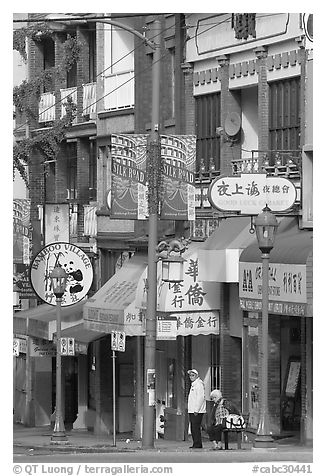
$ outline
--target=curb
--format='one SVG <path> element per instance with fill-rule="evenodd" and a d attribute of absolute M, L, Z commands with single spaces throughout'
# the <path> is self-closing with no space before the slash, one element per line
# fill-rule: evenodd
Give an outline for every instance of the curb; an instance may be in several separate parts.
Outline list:
<path fill-rule="evenodd" d="M 38 445 L 32 444 L 30 445 L 15 443 L 14 442 L 13 447 L 17 449 L 21 449 L 25 450 L 32 451 L 46 450 L 50 452 L 73 453 L 73 452 L 84 453 L 132 453 L 136 451 L 135 449 L 121 449 L 113 447 L 107 446 L 103 447 L 102 445 L 99 447 L 90 447 L 70 445 L 66 445 L 62 446 L 58 445 Z"/>

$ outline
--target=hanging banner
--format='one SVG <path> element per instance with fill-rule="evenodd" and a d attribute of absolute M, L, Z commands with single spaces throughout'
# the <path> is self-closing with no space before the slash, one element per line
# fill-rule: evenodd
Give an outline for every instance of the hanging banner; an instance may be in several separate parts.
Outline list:
<path fill-rule="evenodd" d="M 163 197 L 160 219 L 177 220 L 195 220 L 195 174 L 196 152 L 196 135 L 161 135 L 161 154 L 163 178 L 162 180 L 163 186 Z"/>
<path fill-rule="evenodd" d="M 13 202 L 13 264 L 22 264 L 29 265 L 30 261 L 32 241 L 32 229 L 30 219 L 30 199 L 14 199 Z"/>
<path fill-rule="evenodd" d="M 148 178 L 146 172 L 148 135 L 127 134 L 123 135 L 111 134 L 112 178 L 111 189 L 107 195 L 107 205 L 111 212 L 111 218 L 118 219 L 137 219 L 142 220 L 148 218 Z M 196 151 L 196 135 L 160 135 L 161 144 L 162 178 L 162 202 L 160 218 L 170 220 L 195 220 L 195 173 Z"/>
<path fill-rule="evenodd" d="M 118 219 L 125 219 L 142 220 L 148 217 L 147 195 L 146 172 L 147 146 L 147 141 L 148 135 L 127 134 L 123 135 L 111 134 L 112 177 L 111 190 L 108 192 L 107 205 L 111 212 L 111 218 Z"/>
<path fill-rule="evenodd" d="M 56 267 L 61 267 L 67 274 L 66 290 L 62 298 L 61 306 L 68 306 L 77 303 L 86 296 L 92 284 L 93 278 L 93 268 L 89 257 L 78 247 L 69 243 L 60 242 L 50 244 L 43 248 L 35 257 L 31 265 L 30 277 L 33 288 L 36 294 L 45 302 L 51 305 L 56 305 L 56 298 L 52 290 L 51 278 L 50 277 L 52 270 Z"/>
<path fill-rule="evenodd" d="M 63 203 L 61 204 L 57 203 L 53 203 L 51 204 L 45 204 L 45 244 L 56 242 L 69 242 L 69 203 Z"/>

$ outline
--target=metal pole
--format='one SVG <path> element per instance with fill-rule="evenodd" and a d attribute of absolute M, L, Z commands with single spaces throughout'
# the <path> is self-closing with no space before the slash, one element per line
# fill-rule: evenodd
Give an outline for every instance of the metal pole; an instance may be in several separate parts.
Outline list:
<path fill-rule="evenodd" d="M 143 424 L 143 429 L 142 448 L 154 448 L 155 404 L 155 389 L 148 389 L 147 384 L 148 369 L 155 369 L 156 333 L 157 271 L 156 255 L 157 237 L 158 203 L 159 198 L 158 191 L 160 168 L 159 113 L 160 97 L 159 91 L 161 50 L 160 48 L 161 34 L 161 22 L 157 19 L 154 23 L 153 28 L 156 33 L 157 44 L 153 54 L 152 75 L 152 124 L 149 148 L 150 162 L 148 169 L 149 174 L 148 178 L 149 184 L 148 202 L 149 206 L 149 226 L 148 249 L 148 285 L 145 348 L 144 415 Z"/>
<path fill-rule="evenodd" d="M 113 387 L 113 446 L 116 446 L 116 389 L 116 381 L 115 362 L 116 357 L 115 353 L 115 349 L 112 352 L 112 367 Z"/>
<path fill-rule="evenodd" d="M 261 338 L 261 376 L 260 380 L 261 384 L 260 393 L 260 418 L 256 437 L 254 443 L 256 447 L 268 447 L 273 443 L 273 439 L 270 434 L 270 426 L 268 404 L 268 308 L 269 268 L 269 253 L 262 253 L 261 257 L 262 259 L 262 315 Z"/>
<path fill-rule="evenodd" d="M 56 397 L 55 420 L 54 430 L 51 439 L 51 443 L 57 443 L 61 444 L 68 441 L 65 431 L 64 423 L 62 413 L 62 376 L 61 353 L 61 304 L 62 298 L 58 297 L 56 299 L 56 332 L 57 336 L 56 357 Z"/>

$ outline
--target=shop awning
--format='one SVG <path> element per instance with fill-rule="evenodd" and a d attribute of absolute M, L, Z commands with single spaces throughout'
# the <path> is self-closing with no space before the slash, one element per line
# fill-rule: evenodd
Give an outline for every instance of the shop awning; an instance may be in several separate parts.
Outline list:
<path fill-rule="evenodd" d="M 80 343 L 87 344 L 104 336 L 107 333 L 102 333 L 90 330 L 86 328 L 85 327 L 83 323 L 82 324 L 78 324 L 69 328 L 64 329 L 61 333 L 62 338 L 63 337 L 73 337 L 76 341 Z"/>
<path fill-rule="evenodd" d="M 135 307 L 135 301 L 137 285 L 142 274 L 147 265 L 147 255 L 141 254 L 135 254 L 132 258 L 125 263 L 101 288 L 93 297 L 88 300 L 84 307 L 83 316 L 83 320 L 85 328 L 98 332 L 109 333 L 113 330 L 124 331 L 128 336 L 139 335 L 143 335 L 144 331 L 144 324 L 140 310 Z"/>
<path fill-rule="evenodd" d="M 56 333 L 56 307 L 48 304 L 43 304 L 34 308 L 14 313 L 13 320 L 13 332 L 16 334 L 27 335 L 48 340 L 52 340 L 54 331 Z M 75 304 L 70 306 L 63 306 L 61 309 L 61 327 L 64 329 L 73 326 L 77 323 L 81 323 L 83 315 L 83 307 L 86 301 L 82 300 Z"/>
<path fill-rule="evenodd" d="M 288 217 L 283 219 L 281 224 L 279 225 L 275 240 L 274 246 L 270 253 L 270 263 L 304 264 L 306 264 L 309 256 L 312 255 L 313 245 L 313 231 L 301 230 L 297 227 L 297 219 Z M 261 262 L 261 252 L 258 247 L 257 240 L 255 240 L 252 244 L 245 249 L 241 254 L 240 261 L 245 262 Z"/>
<path fill-rule="evenodd" d="M 157 314 L 160 319 L 161 324 L 170 320 L 175 320 L 176 331 L 176 335 L 218 334 L 219 330 L 219 322 L 220 296 L 219 288 L 217 283 L 205 283 L 199 280 L 199 276 L 198 253 L 202 246 L 202 242 L 191 242 L 183 256 L 185 260 L 184 269 L 183 281 L 179 283 L 171 283 L 163 282 L 161 278 L 161 262 L 158 263 L 157 270 Z M 136 295 L 136 307 L 143 309 L 146 313 L 147 303 L 147 267 L 145 268 L 139 280 Z"/>
<path fill-rule="evenodd" d="M 250 224 L 250 217 L 237 217 L 224 219 L 219 226 L 205 242 L 198 252 L 199 266 L 199 279 L 204 282 L 239 282 L 239 258 L 241 253 L 248 245 L 256 240 L 256 234 L 249 234 Z"/>
<path fill-rule="evenodd" d="M 280 223 L 273 248 L 270 253 L 269 268 L 269 312 L 276 314 L 307 316 L 312 316 L 312 292 L 313 288 L 312 275 L 313 231 L 299 230 L 296 218 L 286 217 Z M 256 242 L 246 248 L 240 256 L 239 271 L 240 277 L 239 286 L 240 308 L 250 311 L 256 311 L 261 309 L 261 288 L 262 284 L 261 267 L 261 253 Z"/>
<path fill-rule="evenodd" d="M 84 324 L 83 323 L 64 329 L 61 333 L 61 337 L 74 338 L 75 342 L 75 354 L 87 354 L 88 344 L 103 337 L 108 334 L 104 333 L 98 332 L 85 328 Z"/>

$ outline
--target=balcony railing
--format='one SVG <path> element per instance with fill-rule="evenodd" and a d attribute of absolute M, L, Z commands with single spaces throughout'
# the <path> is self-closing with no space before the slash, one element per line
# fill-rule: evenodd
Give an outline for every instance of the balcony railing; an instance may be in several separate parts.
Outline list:
<path fill-rule="evenodd" d="M 55 95 L 51 92 L 41 94 L 39 105 L 39 123 L 41 123 L 50 122 L 55 120 Z"/>
<path fill-rule="evenodd" d="M 65 99 L 68 97 L 70 97 L 73 103 L 77 105 L 77 87 L 74 87 L 70 88 L 60 89 L 61 109 L 61 114 L 60 118 L 64 117 L 66 114 L 66 107 L 67 102 Z M 76 117 L 73 123 L 74 123 L 78 122 L 77 121 Z"/>
<path fill-rule="evenodd" d="M 133 70 L 129 71 L 123 72 L 116 74 L 112 74 L 104 77 L 105 95 L 104 102 L 105 100 L 104 106 L 106 110 L 112 110 L 123 109 L 131 107 L 134 107 L 134 71 Z"/>
<path fill-rule="evenodd" d="M 84 205 L 84 231 L 83 233 L 85 236 L 96 237 L 97 231 L 97 218 L 96 213 L 97 207 L 93 205 Z"/>
<path fill-rule="evenodd" d="M 265 151 L 255 150 L 251 151 L 251 157 L 231 161 L 232 169 L 232 175 L 235 175 L 255 173 L 266 174 L 269 176 L 278 176 L 290 179 L 296 189 L 297 193 L 296 203 L 299 203 L 301 199 L 302 183 L 302 163 L 301 150 L 271 150 Z M 208 199 L 208 193 L 209 187 L 214 178 L 220 176 L 220 171 L 215 169 L 214 164 L 214 160 L 210 158 L 208 168 L 204 163 L 203 158 L 199 164 L 199 169 L 196 173 L 196 185 L 195 200 L 197 209 L 206 210 L 211 209 L 211 205 Z"/>
<path fill-rule="evenodd" d="M 264 173 L 275 176 L 282 176 L 291 179 L 300 179 L 301 175 L 301 164 L 302 162 L 300 150 L 281 150 L 273 151 L 275 150 L 263 151 L 253 150 L 251 157 L 241 159 L 232 161 L 232 171 L 234 175 L 253 173 Z"/>
<path fill-rule="evenodd" d="M 53 121 L 56 119 L 55 112 L 55 94 L 51 92 L 41 94 L 39 105 L 39 123 L 44 123 Z M 96 113 L 96 82 L 83 84 L 83 116 L 89 116 Z M 74 104 L 77 104 L 77 87 L 60 89 L 61 111 L 60 119 L 66 114 L 66 110 L 65 106 L 67 97 L 71 97 Z M 77 119 L 73 122 L 76 123 Z"/>
<path fill-rule="evenodd" d="M 85 84 L 83 86 L 83 116 L 94 114 L 96 113 L 96 82 Z"/>

